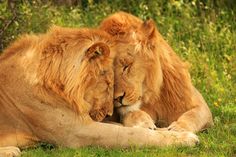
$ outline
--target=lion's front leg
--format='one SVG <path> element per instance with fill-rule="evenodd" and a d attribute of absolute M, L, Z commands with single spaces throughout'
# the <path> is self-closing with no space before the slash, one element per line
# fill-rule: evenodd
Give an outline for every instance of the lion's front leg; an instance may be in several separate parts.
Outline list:
<path fill-rule="evenodd" d="M 129 147 L 133 145 L 138 146 L 163 146 L 176 145 L 193 146 L 199 142 L 198 137 L 194 134 L 190 132 L 186 132 L 164 131 L 156 131 L 148 129 L 142 128 L 125 127 L 116 125 L 96 122 L 92 122 L 91 124 L 78 127 L 71 130 L 70 135 L 66 136 L 67 140 L 63 142 L 64 146 L 71 147 L 76 147 L 87 146 L 94 145 L 92 146 L 113 147 Z"/>
<path fill-rule="evenodd" d="M 21 152 L 19 148 L 18 147 L 22 148 L 31 146 L 35 144 L 37 140 L 36 138 L 31 135 L 27 133 L 21 132 L 16 132 L 16 131 L 11 133 L 10 130 L 8 133 L 4 133 L 3 130 L 0 129 L 1 134 L 0 135 L 0 157 L 13 157 L 20 156 Z"/>
<path fill-rule="evenodd" d="M 169 130 L 180 131 L 186 131 L 197 132 L 205 129 L 213 125 L 212 115 L 206 103 L 200 93 L 195 89 L 194 88 L 193 101 L 196 105 L 197 106 L 186 112 L 177 119 L 179 120 L 172 122 L 168 128 Z"/>
<path fill-rule="evenodd" d="M 202 108 L 200 107 L 196 107 L 186 112 L 182 115 L 181 116 L 177 121 L 172 122 L 168 128 L 168 130 L 179 131 L 186 131 L 197 132 L 205 129 L 213 125 L 212 118 L 211 119 L 211 114 Z"/>
<path fill-rule="evenodd" d="M 42 141 L 49 142 L 54 144 L 68 147 L 72 147 L 76 148 L 86 146 L 116 147 L 130 147 L 131 145 L 142 146 L 157 146 L 180 145 L 191 146 L 198 143 L 198 139 L 196 135 L 190 132 L 161 131 L 157 131 L 144 128 L 123 127 L 123 126 L 92 121 L 89 115 L 79 115 L 71 110 L 63 107 L 59 108 L 54 108 L 46 105 L 41 107 L 42 111 L 38 110 L 37 112 L 38 118 L 34 119 L 34 123 L 42 127 L 40 128 L 37 127 L 33 130 L 36 135 Z M 45 106 L 46 110 L 43 110 Z"/>

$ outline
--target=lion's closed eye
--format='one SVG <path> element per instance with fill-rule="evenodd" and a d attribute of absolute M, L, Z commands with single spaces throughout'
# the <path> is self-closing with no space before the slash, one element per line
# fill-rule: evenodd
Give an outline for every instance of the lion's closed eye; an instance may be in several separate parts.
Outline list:
<path fill-rule="evenodd" d="M 122 71 L 125 72 L 129 72 L 130 69 L 134 61 L 132 57 L 130 56 L 128 56 L 122 59 L 120 59 L 120 63 L 122 67 Z"/>
<path fill-rule="evenodd" d="M 123 71 L 126 71 L 129 67 L 129 65 L 125 65 L 123 68 Z"/>

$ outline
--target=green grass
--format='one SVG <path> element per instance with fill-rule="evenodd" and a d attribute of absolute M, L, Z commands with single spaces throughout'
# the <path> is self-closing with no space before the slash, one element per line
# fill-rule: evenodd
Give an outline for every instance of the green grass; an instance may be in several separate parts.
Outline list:
<path fill-rule="evenodd" d="M 52 4 L 42 4 L 32 1 L 31 4 L 26 2 L 21 3 L 17 6 L 18 14 L 17 18 L 5 31 L 0 41 L 3 48 L 11 41 L 15 39 L 19 34 L 32 32 L 37 33 L 46 31 L 50 25 L 54 24 L 63 26 L 78 27 L 96 27 L 103 18 L 112 13 L 119 10 L 124 10 L 130 12 L 143 19 L 152 18 L 156 21 L 158 28 L 165 38 L 177 53 L 185 60 L 191 64 L 190 70 L 192 78 L 193 84 L 199 89 L 209 105 L 214 117 L 215 126 L 206 132 L 199 133 L 201 144 L 193 148 L 179 147 L 157 148 L 109 149 L 90 147 L 78 149 L 70 149 L 53 147 L 49 145 L 44 145 L 23 151 L 23 157 L 41 157 L 46 156 L 64 157 L 103 156 L 139 156 L 208 156 L 236 156 L 236 17 L 236 12 L 226 6 L 222 5 L 215 7 L 211 0 L 208 0 L 206 4 L 197 5 L 196 0 L 189 2 L 183 3 L 183 1 L 171 1 L 165 0 L 157 2 L 153 1 L 129 1 L 129 6 L 126 1 L 120 1 L 116 0 L 112 1 L 106 0 L 100 3 L 94 3 L 90 2 L 86 8 L 74 7 L 53 6 Z M 6 9 L 6 2 L 0 3 L 0 16 L 5 20 L 0 20 L 0 29 L 4 25 L 4 21 L 11 19 L 12 15 L 10 11 Z M 222 3 L 222 0 L 217 1 Z"/>

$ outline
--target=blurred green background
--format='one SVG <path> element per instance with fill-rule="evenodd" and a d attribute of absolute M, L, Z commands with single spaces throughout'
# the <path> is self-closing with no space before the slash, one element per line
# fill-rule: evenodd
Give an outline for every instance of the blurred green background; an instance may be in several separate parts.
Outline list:
<path fill-rule="evenodd" d="M 90 147 L 78 149 L 66 149 L 43 144 L 36 148 L 24 151 L 23 156 L 58 156 L 64 157 L 79 156 L 236 156 L 236 0 L 136 0 L 37 0 L 0 0 L 0 50 L 2 51 L 9 43 L 17 38 L 20 34 L 29 33 L 43 33 L 53 24 L 62 26 L 73 27 L 96 27 L 103 18 L 117 11 L 125 11 L 133 14 L 145 20 L 151 18 L 155 20 L 158 28 L 164 37 L 182 59 L 189 62 L 191 66 L 190 70 L 193 83 L 201 92 L 212 110 L 214 118 L 215 126 L 206 132 L 198 134 L 201 140 L 201 144 L 193 148 L 174 147 L 164 148 L 156 148 L 108 149 Z"/>

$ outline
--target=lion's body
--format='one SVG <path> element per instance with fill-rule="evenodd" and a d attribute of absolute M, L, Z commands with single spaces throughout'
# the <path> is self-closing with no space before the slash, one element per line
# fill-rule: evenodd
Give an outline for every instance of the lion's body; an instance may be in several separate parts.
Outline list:
<path fill-rule="evenodd" d="M 78 147 L 90 145 L 94 145 L 108 147 L 117 147 L 115 146 L 127 147 L 131 144 L 140 145 L 155 145 L 157 146 L 175 144 L 194 145 L 198 140 L 196 136 L 192 133 L 160 132 L 139 128 L 128 128 L 116 125 L 96 122 L 90 118 L 100 121 L 107 115 L 111 115 L 113 111 L 113 61 L 112 57 L 113 50 L 109 43 L 110 36 L 104 32 L 96 30 L 81 29 L 54 28 L 46 34 L 36 36 L 30 35 L 24 36 L 4 51 L 0 58 L 0 145 L 0 156 L 5 154 L 14 155 L 18 155 L 20 150 L 15 147 L 27 147 L 41 141 L 68 147 Z M 145 136 L 146 138 L 138 139 Z"/>
<path fill-rule="evenodd" d="M 163 38 L 155 26 L 153 21 L 144 22 L 133 15 L 121 12 L 112 15 L 103 21 L 100 26 L 100 29 L 104 30 L 119 39 L 117 43 L 118 45 L 122 45 L 122 40 L 128 40 L 129 44 L 124 45 L 117 51 L 115 62 L 120 63 L 115 65 L 115 71 L 121 72 L 119 74 L 115 74 L 115 98 L 118 100 L 122 99 L 120 103 L 124 105 L 121 108 L 126 108 L 126 106 L 136 104 L 141 100 L 140 108 L 151 116 L 153 121 L 159 126 L 164 127 L 169 126 L 169 130 L 186 130 L 196 132 L 206 128 L 212 125 L 212 115 L 206 103 L 199 92 L 194 87 L 191 82 L 187 64 L 180 59 Z M 137 117 L 134 121 L 137 123 Z M 133 121 L 130 119 L 129 124 Z M 143 123 L 141 119 L 139 123 Z"/>

